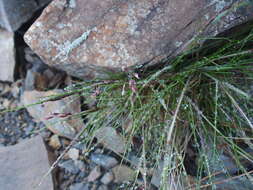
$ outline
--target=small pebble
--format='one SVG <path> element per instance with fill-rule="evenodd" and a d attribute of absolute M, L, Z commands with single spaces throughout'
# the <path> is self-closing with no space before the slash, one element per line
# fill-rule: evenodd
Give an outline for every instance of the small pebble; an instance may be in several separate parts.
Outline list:
<path fill-rule="evenodd" d="M 83 172 L 87 171 L 86 170 L 86 168 L 84 162 L 80 160 L 76 160 L 74 161 L 75 167 L 76 165 L 79 169 L 80 170 Z"/>
<path fill-rule="evenodd" d="M 59 149 L 61 147 L 61 143 L 58 135 L 54 135 L 50 138 L 49 145 L 54 149 Z"/>
<path fill-rule="evenodd" d="M 102 173 L 101 172 L 101 168 L 98 166 L 96 166 L 90 173 L 88 177 L 88 182 L 93 182 L 98 179 L 101 175 Z"/>
<path fill-rule="evenodd" d="M 68 172 L 73 174 L 77 174 L 79 172 L 79 168 L 75 165 L 73 160 L 66 160 L 68 161 L 60 162 L 58 165 L 59 167 L 64 169 Z"/>
<path fill-rule="evenodd" d="M 106 173 L 101 179 L 101 182 L 106 185 L 107 185 L 113 181 L 114 179 L 114 174 L 113 176 L 112 172 L 110 172 Z"/>
<path fill-rule="evenodd" d="M 91 160 L 98 165 L 99 165 L 107 169 L 109 169 L 117 165 L 118 163 L 118 161 L 113 157 L 101 154 L 92 154 L 91 156 Z"/>
<path fill-rule="evenodd" d="M 76 160 L 78 160 L 79 156 L 79 150 L 75 148 L 71 148 L 68 152 L 68 154 L 69 158 L 70 158 L 75 161 Z"/>
<path fill-rule="evenodd" d="M 72 184 L 69 189 L 70 190 L 89 190 L 89 188 L 88 184 L 82 183 L 74 183 L 76 184 Z"/>
<path fill-rule="evenodd" d="M 103 185 L 99 186 L 98 190 L 108 190 L 108 187 L 106 185 Z"/>
<path fill-rule="evenodd" d="M 112 171 L 114 175 L 114 182 L 117 183 L 121 183 L 128 182 L 134 180 L 134 179 L 136 176 L 136 175 L 135 171 L 128 167 L 123 165 L 119 165 L 115 167 L 112 170 Z"/>

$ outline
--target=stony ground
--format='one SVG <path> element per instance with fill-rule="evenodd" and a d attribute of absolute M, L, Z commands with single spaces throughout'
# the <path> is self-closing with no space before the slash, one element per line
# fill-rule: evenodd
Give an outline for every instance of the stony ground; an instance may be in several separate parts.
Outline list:
<path fill-rule="evenodd" d="M 122 164 L 120 158 L 112 150 L 122 152 L 125 148 L 125 144 L 117 135 L 113 128 L 102 129 L 96 138 L 102 138 L 106 134 L 115 134 L 115 138 L 104 139 L 108 145 L 104 147 L 96 143 L 92 146 L 92 150 L 88 151 L 86 145 L 80 141 L 75 142 L 60 161 L 57 164 L 54 175 L 56 189 L 61 190 L 81 190 L 90 189 L 95 190 L 118 189 L 130 189 L 129 185 L 135 175 L 134 171 L 129 167 L 130 163 Z M 52 132 L 51 127 L 47 128 L 46 125 L 52 114 L 59 116 L 63 110 L 59 111 L 61 104 L 65 100 L 58 100 L 58 101 L 40 105 L 22 109 L 16 111 L 12 111 L 1 114 L 0 123 L 0 146 L 5 147 L 18 144 L 26 139 L 39 135 L 43 137 L 49 152 L 53 154 L 55 158 L 59 157 L 69 146 L 71 141 L 68 131 L 70 125 L 67 125 L 56 132 Z M 26 74 L 20 74 L 26 77 L 18 80 L 12 83 L 0 82 L 0 110 L 3 111 L 7 109 L 16 109 L 24 105 L 24 99 L 29 103 L 34 103 L 34 93 L 39 94 L 42 98 L 46 93 L 55 91 L 56 88 L 66 88 L 65 79 L 68 78 L 68 82 L 72 79 L 63 73 L 48 67 L 27 47 L 25 47 L 23 56 L 27 63 L 31 66 L 22 70 Z M 137 180 L 136 185 L 131 185 L 131 189 L 142 189 L 143 182 Z M 71 112 L 77 108 L 70 106 L 66 112 Z M 138 158 L 133 156 L 131 159 L 138 163 Z M 81 103 L 79 99 L 79 103 L 73 105 L 79 107 Z M 150 189 L 155 189 L 155 186 L 150 186 Z M 50 79 L 51 84 L 47 83 Z"/>
<path fill-rule="evenodd" d="M 125 180 L 131 179 L 134 174 L 132 170 L 125 165 L 122 169 L 118 162 L 120 162 L 111 151 L 105 150 L 100 146 L 95 147 L 89 154 L 85 156 L 86 149 L 86 145 L 80 142 L 76 142 L 64 157 L 57 165 L 56 179 L 57 189 L 62 190 L 71 189 L 69 190 L 97 189 L 101 190 L 112 189 L 124 189 L 124 185 L 121 184 Z M 59 157 L 71 142 L 71 140 L 52 133 L 50 130 L 46 129 L 45 125 L 41 122 L 36 122 L 26 109 L 20 109 L 22 110 L 8 112 L 1 115 L 0 122 L 0 146 L 6 147 L 20 143 L 25 139 L 27 139 L 41 134 L 49 149 L 56 157 Z M 17 82 L 12 84 L 4 83 L 0 83 L 0 102 L 1 110 L 6 109 L 14 109 L 22 105 L 21 100 L 21 95 L 24 88 L 25 80 L 20 80 Z M 116 178 L 113 173 L 118 169 L 119 171 Z M 35 165 L 30 167 L 36 167 Z M 120 186 L 116 184 L 120 183 Z"/>

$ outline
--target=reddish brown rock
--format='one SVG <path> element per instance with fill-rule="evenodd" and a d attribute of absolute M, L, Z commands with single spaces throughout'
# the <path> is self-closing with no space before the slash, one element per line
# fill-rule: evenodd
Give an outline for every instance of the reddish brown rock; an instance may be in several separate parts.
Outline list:
<path fill-rule="evenodd" d="M 105 71 L 119 71 L 123 67 L 140 66 L 148 63 L 152 64 L 165 58 L 177 55 L 187 48 L 197 36 L 213 36 L 230 28 L 236 25 L 247 21 L 252 18 L 253 5 L 252 1 L 246 0 L 169 0 L 106 0 L 102 1 L 98 0 L 54 0 L 44 11 L 40 18 L 34 23 L 25 36 L 25 40 L 32 48 L 47 63 L 64 70 L 70 74 L 82 78 L 104 77 Z"/>

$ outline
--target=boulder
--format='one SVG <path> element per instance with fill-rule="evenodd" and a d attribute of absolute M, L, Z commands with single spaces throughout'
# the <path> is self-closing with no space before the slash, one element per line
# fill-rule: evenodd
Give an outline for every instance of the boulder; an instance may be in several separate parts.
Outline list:
<path fill-rule="evenodd" d="M 0 81 L 6 81 L 13 82 L 14 80 L 15 61 L 15 55 L 14 38 L 14 34 L 11 32 L 10 32 L 0 29 L 0 71 Z"/>
<path fill-rule="evenodd" d="M 54 188 L 53 181 L 50 173 L 46 178 L 42 177 L 47 173 L 50 168 L 49 160 L 47 151 L 42 138 L 39 135 L 29 140 L 25 140 L 14 146 L 2 147 L 0 149 L 0 163 L 1 167 L 0 168 L 0 189 L 7 190 L 13 190 L 18 188 L 20 190 L 35 190 L 33 189 L 42 190 L 53 190 Z M 44 179 L 39 187 L 38 185 L 42 178 Z"/>
<path fill-rule="evenodd" d="M 25 35 L 25 40 L 30 47 L 47 63 L 65 71 L 71 75 L 82 78 L 90 79 L 95 78 L 104 78 L 108 76 L 108 72 L 113 73 L 120 71 L 126 67 L 133 68 L 155 64 L 160 61 L 177 55 L 195 44 L 197 37 L 212 37 L 237 25 L 248 21 L 253 18 L 253 2 L 249 0 L 179 0 L 152 0 L 141 0 L 137 1 L 133 0 L 106 0 L 102 1 L 98 0 L 54 0 L 44 11 L 40 17 L 31 27 Z"/>
<path fill-rule="evenodd" d="M 0 0 L 0 26 L 10 31 L 16 31 L 21 25 L 29 20 L 37 10 L 44 6 L 52 0 Z"/>

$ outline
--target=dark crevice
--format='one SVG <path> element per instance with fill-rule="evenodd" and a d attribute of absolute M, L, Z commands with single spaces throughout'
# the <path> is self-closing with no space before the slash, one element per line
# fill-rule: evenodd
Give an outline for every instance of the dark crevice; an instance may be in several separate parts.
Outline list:
<path fill-rule="evenodd" d="M 15 56 L 16 62 L 14 79 L 16 80 L 25 78 L 27 69 L 28 69 L 32 66 L 26 62 L 24 55 L 25 55 L 24 51 L 25 47 L 28 47 L 23 38 L 26 32 L 30 27 L 37 19 L 41 14 L 43 10 L 44 9 L 41 9 L 37 11 L 29 21 L 24 24 L 15 32 L 14 37 L 14 41 L 16 49 L 15 48 L 16 58 Z"/>

